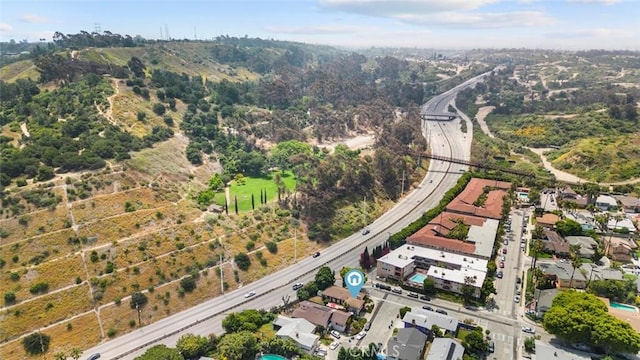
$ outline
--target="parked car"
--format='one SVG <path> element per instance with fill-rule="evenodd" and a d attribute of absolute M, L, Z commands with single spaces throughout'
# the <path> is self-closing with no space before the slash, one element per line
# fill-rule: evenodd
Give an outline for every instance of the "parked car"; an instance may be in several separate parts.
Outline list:
<path fill-rule="evenodd" d="M 490 341 L 488 345 L 488 348 L 490 353 L 494 353 L 495 351 L 495 345 L 493 341 Z"/>
<path fill-rule="evenodd" d="M 418 298 L 420 298 L 420 300 L 428 301 L 432 300 L 426 295 L 422 295 Z"/>
<path fill-rule="evenodd" d="M 406 295 L 409 297 L 413 298 L 417 298 L 420 296 L 417 293 L 411 292 Z"/>
<path fill-rule="evenodd" d="M 397 288 L 393 288 L 390 290 L 394 293 L 398 294 L 402 294 L 402 289 L 400 288 L 395 287 Z"/>
<path fill-rule="evenodd" d="M 518 275 L 516 279 L 516 284 L 521 284 L 522 280 Z"/>
<path fill-rule="evenodd" d="M 313 258 L 316 258 L 320 256 L 320 252 L 317 252 L 313 254 Z"/>
<path fill-rule="evenodd" d="M 330 333 L 330 335 L 331 335 L 337 339 L 340 339 L 341 337 L 340 333 L 338 331 L 334 330 L 333 329 Z"/>
<path fill-rule="evenodd" d="M 503 257 L 502 255 L 500 260 L 504 262 L 505 260 L 506 262 L 506 256 L 503 255 Z"/>
<path fill-rule="evenodd" d="M 444 310 L 440 309 L 436 309 L 435 312 L 438 313 L 445 315 L 449 314 Z"/>
<path fill-rule="evenodd" d="M 371 327 L 371 322 L 367 322 L 364 327 L 364 329 L 365 331 L 369 331 Z"/>
<path fill-rule="evenodd" d="M 505 254 L 506 256 L 507 252 L 507 248 L 503 248 L 502 250 L 502 254 Z"/>
<path fill-rule="evenodd" d="M 522 327 L 522 331 L 526 333 L 533 334 L 535 334 L 535 330 L 532 328 L 527 326 L 523 326 L 525 327 Z"/>
<path fill-rule="evenodd" d="M 313 355 L 317 357 L 324 357 L 328 354 L 327 353 L 325 349 L 319 349 L 315 351 Z"/>
<path fill-rule="evenodd" d="M 340 344 L 337 342 L 332 342 L 329 348 L 331 349 L 329 350 L 334 350 L 338 348 Z"/>
<path fill-rule="evenodd" d="M 591 348 L 587 345 L 583 343 L 576 343 L 571 345 L 574 349 L 582 351 L 591 351 Z"/>
<path fill-rule="evenodd" d="M 503 277 L 503 273 L 502 271 L 498 271 L 496 274 L 497 278 L 501 279 Z"/>
<path fill-rule="evenodd" d="M 432 307 L 428 305 L 424 305 L 423 307 L 422 305 L 422 309 L 429 310 L 429 311 L 433 311 L 433 308 Z"/>
<path fill-rule="evenodd" d="M 88 360 L 96 360 L 100 358 L 101 357 L 100 353 L 95 353 L 93 354 L 86 359 Z"/>
<path fill-rule="evenodd" d="M 505 265 L 503 261 L 502 260 L 499 264 L 500 269 L 501 268 L 504 268 Z"/>
<path fill-rule="evenodd" d="M 356 340 L 360 340 L 364 338 L 365 337 L 367 333 L 364 331 L 359 332 L 356 336 L 355 335 Z"/>
<path fill-rule="evenodd" d="M 303 287 L 304 285 L 303 283 L 299 282 L 295 284 L 292 287 L 292 288 L 294 291 L 299 289 Z"/>
<path fill-rule="evenodd" d="M 633 259 L 637 261 L 638 259 L 638 254 L 637 256 L 636 252 L 631 252 L 631 255 Z"/>
<path fill-rule="evenodd" d="M 516 303 L 520 303 L 521 298 L 520 295 L 515 295 L 514 298 L 514 302 Z"/>
<path fill-rule="evenodd" d="M 256 294 L 256 292 L 254 291 L 250 291 L 249 293 L 245 294 L 246 295 L 243 297 L 248 298 L 255 296 Z"/>

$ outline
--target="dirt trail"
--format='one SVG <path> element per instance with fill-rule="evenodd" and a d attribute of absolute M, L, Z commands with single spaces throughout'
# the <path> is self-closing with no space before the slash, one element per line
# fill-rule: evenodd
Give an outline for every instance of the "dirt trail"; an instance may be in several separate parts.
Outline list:
<path fill-rule="evenodd" d="M 23 123 L 20 124 L 20 127 L 22 132 L 25 137 L 30 137 L 30 134 L 27 127 L 27 124 L 23 122 Z"/>
<path fill-rule="evenodd" d="M 554 149 L 548 148 L 530 148 L 528 149 L 537 154 L 541 157 L 544 167 L 548 170 L 555 176 L 557 180 L 565 182 L 574 183 L 587 183 L 592 181 L 587 180 L 574 175 L 555 168 L 553 167 L 544 154 L 544 153 Z M 638 182 L 640 182 L 640 178 L 636 178 L 618 182 L 597 183 L 602 186 L 611 186 L 632 184 Z"/>
<path fill-rule="evenodd" d="M 94 104 L 99 114 L 105 117 L 111 124 L 115 126 L 117 125 L 113 118 L 113 106 L 114 98 L 119 95 L 120 92 L 118 80 L 116 79 L 117 80 L 113 80 L 115 91 L 115 93 L 107 98 L 108 104 L 109 104 L 108 108 L 104 111 L 102 111 L 102 110 L 98 104 L 94 102 Z"/>
<path fill-rule="evenodd" d="M 486 106 L 479 108 L 477 113 L 476 115 L 476 119 L 478 122 L 482 131 L 488 136 L 491 138 L 495 138 L 495 137 L 491 132 L 488 126 L 484 120 L 487 115 L 496 108 L 494 107 L 496 106 Z"/>

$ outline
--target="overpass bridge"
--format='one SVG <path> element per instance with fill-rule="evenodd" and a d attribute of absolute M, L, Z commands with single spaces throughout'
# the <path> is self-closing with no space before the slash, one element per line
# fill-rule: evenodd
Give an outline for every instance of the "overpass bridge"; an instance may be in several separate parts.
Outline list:
<path fill-rule="evenodd" d="M 421 114 L 422 119 L 426 121 L 450 121 L 454 120 L 459 116 L 455 113 L 449 112 L 429 112 Z"/>
<path fill-rule="evenodd" d="M 491 164 L 477 162 L 454 158 L 437 155 L 429 154 L 424 154 L 421 156 L 434 160 L 444 161 L 457 164 L 466 165 L 472 167 L 499 171 L 518 175 L 522 176 L 531 177 L 535 176 L 534 174 L 524 171 L 513 169 L 506 168 Z"/>

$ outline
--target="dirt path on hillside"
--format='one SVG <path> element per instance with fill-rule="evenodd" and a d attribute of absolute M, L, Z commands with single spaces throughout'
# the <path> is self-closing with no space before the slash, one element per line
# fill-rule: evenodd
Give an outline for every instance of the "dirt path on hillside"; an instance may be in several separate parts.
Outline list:
<path fill-rule="evenodd" d="M 108 103 L 108 107 L 104 112 L 96 102 L 94 102 L 94 106 L 95 106 L 99 114 L 106 118 L 112 125 L 117 126 L 117 125 L 113 118 L 113 110 L 114 98 L 119 95 L 120 91 L 118 81 L 117 79 L 113 81 L 115 93 L 107 98 Z"/>
<path fill-rule="evenodd" d="M 478 122 L 482 131 L 488 136 L 491 138 L 495 138 L 496 137 L 492 134 L 485 121 L 486 116 L 495 109 L 495 106 L 486 106 L 479 108 L 477 113 L 476 115 L 476 119 Z"/>
<path fill-rule="evenodd" d="M 544 154 L 544 153 L 554 149 L 548 148 L 530 148 L 528 149 L 537 154 L 541 157 L 544 167 L 552 173 L 556 178 L 559 181 L 574 183 L 582 183 L 593 182 L 555 168 L 553 167 Z M 602 183 L 598 183 L 599 185 L 606 186 L 611 186 L 632 184 L 638 182 L 640 182 L 640 178 L 635 178 L 624 181 L 616 182 Z"/>
<path fill-rule="evenodd" d="M 375 140 L 375 136 L 367 134 L 365 135 L 360 135 L 349 138 L 341 139 L 329 142 L 323 142 L 322 144 L 318 144 L 315 140 L 310 142 L 312 146 L 314 145 L 320 148 L 325 148 L 329 150 L 333 151 L 337 145 L 341 144 L 345 144 L 350 150 L 355 150 L 365 148 L 374 144 Z"/>

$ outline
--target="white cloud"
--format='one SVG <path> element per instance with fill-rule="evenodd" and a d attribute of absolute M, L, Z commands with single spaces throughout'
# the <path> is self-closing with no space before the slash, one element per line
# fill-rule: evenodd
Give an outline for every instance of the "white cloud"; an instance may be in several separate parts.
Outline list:
<path fill-rule="evenodd" d="M 19 17 L 19 21 L 20 20 L 27 23 L 48 23 L 49 19 L 43 16 L 42 16 L 35 14 L 24 14 Z"/>
<path fill-rule="evenodd" d="M 0 23 L 0 32 L 6 33 L 4 32 L 9 32 L 13 31 L 13 27 L 11 25 L 4 23 Z"/>
<path fill-rule="evenodd" d="M 468 11 L 477 9 L 487 5 L 501 1 L 502 0 L 319 0 L 320 5 L 329 9 L 375 16 L 390 17 L 401 14 L 423 14 L 436 13 L 446 11 Z"/>
<path fill-rule="evenodd" d="M 406 15 L 397 17 L 403 21 L 409 23 L 421 25 L 434 25 L 458 28 L 489 28 L 522 27 L 547 26 L 558 22 L 553 18 L 544 13 L 537 11 L 518 11 L 514 12 L 494 13 L 450 12 L 446 12 L 428 16 L 420 15 Z"/>
<path fill-rule="evenodd" d="M 574 3 L 593 4 L 598 4 L 611 5 L 622 2 L 620 1 L 622 0 L 569 0 L 570 3 Z"/>
<path fill-rule="evenodd" d="M 525 10 L 501 12 L 482 12 L 481 7 L 502 1 L 502 0 L 372 0 L 320 0 L 320 4 L 329 10 L 333 10 L 394 19 L 406 24 L 425 26 L 478 28 L 526 27 L 537 26 L 546 26 L 557 22 L 554 18 L 540 11 L 531 11 Z M 520 0 L 521 4 L 539 0 Z"/>

